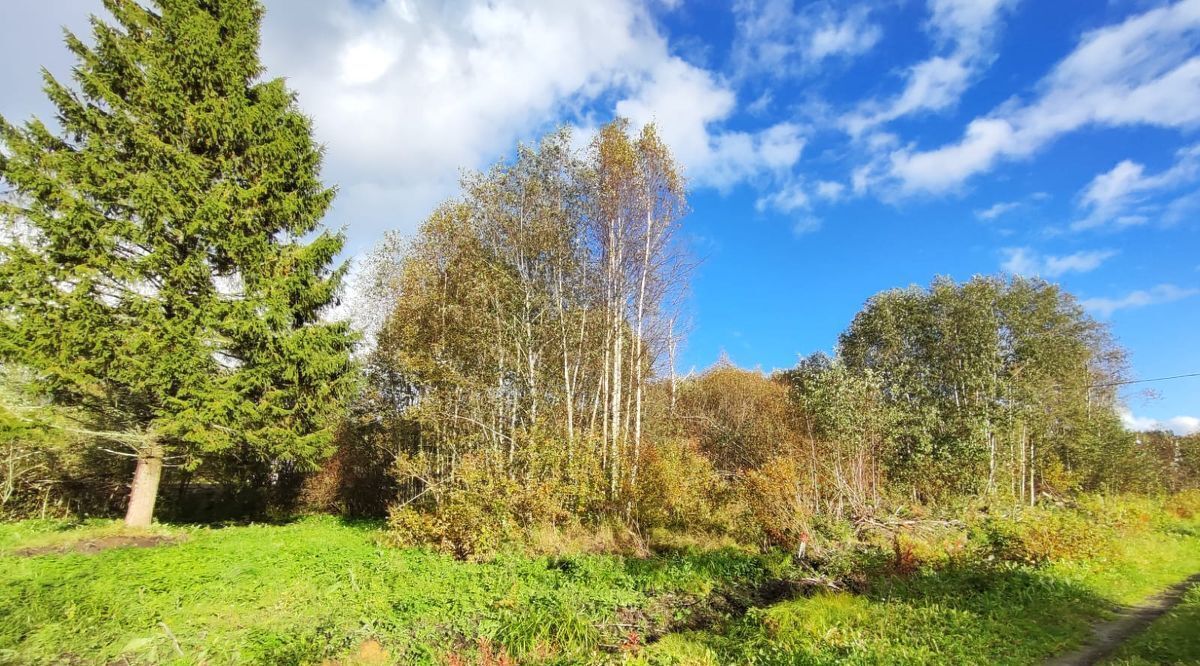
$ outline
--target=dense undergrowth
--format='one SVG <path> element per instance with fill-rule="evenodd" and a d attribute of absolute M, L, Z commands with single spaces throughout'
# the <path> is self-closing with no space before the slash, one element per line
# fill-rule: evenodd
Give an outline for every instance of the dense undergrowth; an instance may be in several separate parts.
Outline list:
<path fill-rule="evenodd" d="M 1115 605 L 1132 603 L 1200 569 L 1200 502 L 1192 497 L 1170 504 L 1140 499 L 1087 499 L 1072 507 L 1026 509 L 1015 514 L 975 509 L 955 519 L 917 521 L 894 516 L 858 526 L 850 536 L 815 544 L 803 563 L 782 552 L 765 554 L 735 547 L 656 547 L 648 557 L 592 552 L 539 557 L 507 551 L 486 562 L 465 562 L 431 551 L 391 547 L 380 525 L 313 516 L 290 523 L 215 527 L 162 526 L 145 535 L 169 538 L 163 545 L 74 552 L 69 547 L 119 533 L 111 523 L 28 521 L 0 526 L 0 662 L 21 663 L 354 663 L 639 663 L 643 664 L 818 663 L 1030 663 L 1076 646 Z M 1175 648 L 1170 640 L 1150 637 L 1129 660 Z M 1167 618 L 1159 632 L 1184 632 Z M 1175 621 L 1187 623 L 1186 606 Z"/>

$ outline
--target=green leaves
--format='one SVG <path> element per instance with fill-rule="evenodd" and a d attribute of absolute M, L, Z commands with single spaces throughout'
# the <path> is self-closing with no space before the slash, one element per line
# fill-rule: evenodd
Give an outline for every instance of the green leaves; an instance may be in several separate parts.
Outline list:
<path fill-rule="evenodd" d="M 259 455 L 313 462 L 328 449 L 331 422 L 351 387 L 349 353 L 355 338 L 344 323 L 322 322 L 322 313 L 338 297 L 345 268 L 330 268 L 345 241 L 341 234 L 317 231 L 335 192 L 320 182 L 321 149 L 313 142 L 310 124 L 281 80 L 262 81 L 257 51 L 262 7 L 254 0 L 211 3 L 194 0 L 163 0 L 147 8 L 129 0 L 107 0 L 114 22 L 92 19 L 94 47 L 68 33 L 67 46 L 77 57 L 73 87 L 46 75 L 46 93 L 56 107 L 63 132 L 57 136 L 37 119 L 20 128 L 0 120 L 0 139 L 7 149 L 0 176 L 14 194 L 0 205 L 0 218 L 10 231 L 0 250 L 0 352 L 5 360 L 34 368 L 57 401 L 78 407 L 106 430 L 134 429 L 159 433 L 180 455 L 246 446 Z"/>
<path fill-rule="evenodd" d="M 892 470 L 912 483 L 932 491 L 976 492 L 1006 485 L 1014 495 L 1023 496 L 1040 486 L 1062 491 L 1082 482 L 1098 483 L 1086 470 L 1102 462 L 1082 450 L 1102 446 L 1084 433 L 1102 431 L 1114 420 L 1115 394 L 1092 387 L 1116 378 L 1123 369 L 1123 352 L 1112 341 L 1105 327 L 1087 316 L 1072 297 L 1056 286 L 1036 279 L 977 277 L 960 284 L 945 278 L 936 279 L 927 290 L 914 287 L 874 295 L 839 340 L 840 354 L 850 368 L 874 372 L 882 381 L 883 396 L 898 410 L 893 435 L 898 441 Z M 1064 474 L 1047 476 L 1052 468 Z"/>

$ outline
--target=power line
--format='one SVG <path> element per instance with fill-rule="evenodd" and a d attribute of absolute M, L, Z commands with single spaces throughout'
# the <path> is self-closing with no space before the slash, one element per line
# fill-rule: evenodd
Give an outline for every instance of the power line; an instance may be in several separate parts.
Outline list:
<path fill-rule="evenodd" d="M 1088 386 L 1088 388 L 1099 388 L 1141 383 L 1153 382 L 1192 377 L 1200 377 L 1200 372 L 1172 376 L 1135 380 L 1128 380 Z"/>

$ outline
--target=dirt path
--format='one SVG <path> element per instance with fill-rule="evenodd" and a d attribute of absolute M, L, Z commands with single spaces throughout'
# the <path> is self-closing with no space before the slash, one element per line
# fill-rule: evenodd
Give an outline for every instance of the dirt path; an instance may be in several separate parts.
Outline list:
<path fill-rule="evenodd" d="M 1047 666 L 1078 666 L 1096 664 L 1112 654 L 1127 640 L 1144 629 L 1156 619 L 1170 610 L 1180 602 L 1190 587 L 1200 583 L 1200 574 L 1196 574 L 1189 578 L 1152 597 L 1141 605 L 1123 608 L 1114 619 L 1094 626 L 1092 638 L 1082 647 L 1077 650 L 1049 661 Z"/>

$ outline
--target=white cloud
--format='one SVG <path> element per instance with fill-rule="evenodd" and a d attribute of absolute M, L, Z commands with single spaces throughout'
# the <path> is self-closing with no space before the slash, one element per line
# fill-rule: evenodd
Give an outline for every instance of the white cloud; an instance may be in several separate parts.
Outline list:
<path fill-rule="evenodd" d="M 1005 248 L 1001 251 L 1006 257 L 1002 264 L 1003 270 L 1015 274 L 1029 276 L 1039 276 L 1055 278 L 1070 272 L 1084 273 L 1094 270 L 1118 252 L 1110 250 L 1081 251 L 1066 255 L 1041 255 L 1027 247 L 1017 247 L 1015 248 Z"/>
<path fill-rule="evenodd" d="M 799 237 L 818 231 L 821 227 L 823 223 L 821 219 L 811 215 L 802 215 L 793 222 L 792 229 L 793 234 Z"/>
<path fill-rule="evenodd" d="M 373 6 L 350 0 L 297 0 L 270 4 L 264 24 L 263 55 L 270 72 L 286 75 L 328 149 L 327 179 L 342 186 L 330 222 L 353 225 L 352 243 L 360 249 L 389 227 L 411 231 L 438 202 L 455 192 L 460 169 L 481 167 L 507 153 L 518 140 L 533 138 L 550 124 L 572 119 L 584 126 L 607 119 L 606 109 L 629 116 L 637 125 L 654 119 L 695 186 L 728 187 L 761 174 L 789 168 L 798 160 L 805 141 L 798 126 L 785 122 L 761 130 L 725 131 L 722 125 L 738 110 L 734 88 L 718 76 L 675 56 L 645 5 L 635 0 L 595 0 L 591 2 L 525 0 L 503 3 L 463 0 L 428 5 L 391 0 Z"/>
<path fill-rule="evenodd" d="M 1192 416 L 1177 416 L 1167 420 L 1168 427 L 1174 432 L 1181 435 L 1195 434 L 1200 431 L 1200 418 Z"/>
<path fill-rule="evenodd" d="M 1184 288 L 1171 284 L 1161 284 L 1147 290 L 1138 290 L 1119 297 L 1096 297 L 1082 300 L 1081 304 L 1085 309 L 1102 317 L 1108 317 L 1120 310 L 1137 308 L 1157 304 L 1172 302 L 1200 294 L 1200 289 L 1194 288 Z"/>
<path fill-rule="evenodd" d="M 792 213 L 810 208 L 810 199 L 801 182 L 794 182 L 787 184 L 771 194 L 759 197 L 756 203 L 756 207 L 760 212 L 769 209 L 773 209 L 783 213 Z"/>
<path fill-rule="evenodd" d="M 1081 195 L 1081 206 L 1089 212 L 1085 217 L 1073 223 L 1073 229 L 1086 229 L 1105 225 L 1126 226 L 1132 223 L 1148 221 L 1144 215 L 1128 215 L 1129 209 L 1143 200 L 1146 196 L 1194 182 L 1200 175 L 1200 143 L 1177 151 L 1175 165 L 1157 174 L 1146 174 L 1142 164 L 1127 159 L 1119 163 L 1109 171 L 1098 175 L 1090 182 Z"/>
<path fill-rule="evenodd" d="M 1013 201 L 1011 202 L 998 202 L 985 209 L 976 210 L 975 214 L 978 219 L 989 221 L 994 220 L 1020 207 L 1020 202 Z"/>
<path fill-rule="evenodd" d="M 876 25 L 867 23 L 865 10 L 851 12 L 822 25 L 812 34 L 807 50 L 807 55 L 810 59 L 818 62 L 832 56 L 845 55 L 857 55 L 869 51 L 878 41 L 881 35 L 881 29 Z"/>
<path fill-rule="evenodd" d="M 269 2 L 263 26 L 262 55 L 269 76 L 286 76 L 304 111 L 314 119 L 316 137 L 327 148 L 324 178 L 341 190 L 327 222 L 351 229 L 349 253 L 362 252 L 387 228 L 411 232 L 439 201 L 455 193 L 461 169 L 480 168 L 510 152 L 516 141 L 532 139 L 549 126 L 568 120 L 585 126 L 606 120 L 613 113 L 627 114 L 637 125 L 654 119 L 695 186 L 725 188 L 766 175 L 758 184 L 777 182 L 798 160 L 806 143 L 801 126 L 787 122 L 730 131 L 723 126 L 739 109 L 734 87 L 722 77 L 675 56 L 647 6 L 637 0 L 596 0 L 589 2 L 523 0 L 501 3 L 465 0 L 426 4 L 399 0 L 365 3 L 358 0 L 290 0 Z M 41 93 L 36 64 L 44 63 L 61 76 L 67 74 L 73 58 L 61 43 L 59 26 L 67 22 L 86 38 L 88 12 L 108 17 L 99 0 L 41 3 L 21 2 L 0 26 L 0 61 L 29 64 L 0 70 L 0 112 L 15 121 L 35 113 L 46 119 L 54 114 Z M 853 45 L 845 31 L 824 32 L 816 49 L 826 58 Z"/>
<path fill-rule="evenodd" d="M 734 6 L 736 33 L 733 46 L 734 67 L 743 75 L 762 74 L 773 76 L 812 72 L 826 59 L 858 56 L 871 50 L 882 37 L 882 29 L 871 20 L 867 4 L 844 6 L 830 2 L 809 3 L 802 8 L 794 8 L 792 0 L 740 0 Z"/>
<path fill-rule="evenodd" d="M 823 181 L 817 181 L 816 188 L 816 193 L 819 198 L 830 201 L 836 201 L 841 198 L 845 190 L 845 185 L 839 182 L 833 181 Z"/>
<path fill-rule="evenodd" d="M 1075 49 L 1039 83 L 1037 96 L 1030 103 L 1009 102 L 987 115 L 970 122 L 961 140 L 932 150 L 915 151 L 909 146 L 893 152 L 891 174 L 904 191 L 940 192 L 952 189 L 973 176 L 990 169 L 1000 160 L 1026 158 L 1060 135 L 1091 125 L 1106 126 L 1146 125 L 1169 128 L 1190 128 L 1200 124 L 1200 56 L 1194 55 L 1200 36 L 1200 0 L 1182 0 L 1171 5 L 1159 7 L 1116 24 L 1086 33 Z"/>
<path fill-rule="evenodd" d="M 792 232 L 797 236 L 802 236 L 819 230 L 824 222 L 812 213 L 812 199 L 805 182 L 800 179 L 793 179 L 783 183 L 776 191 L 760 196 L 756 201 L 756 209 L 760 212 L 773 211 L 790 216 Z M 821 181 L 816 186 L 816 196 L 823 199 L 830 199 L 840 195 L 842 187 L 839 183 Z"/>
<path fill-rule="evenodd" d="M 708 72 L 695 67 L 675 57 L 668 57 L 648 71 L 636 94 L 616 102 L 616 113 L 629 119 L 637 126 L 653 121 L 658 123 L 664 139 L 685 166 L 692 183 L 724 189 L 763 172 L 789 169 L 797 162 L 805 144 L 800 126 L 790 123 L 779 123 L 757 133 L 713 131 L 712 126 L 730 116 L 736 108 L 735 94 Z"/>
<path fill-rule="evenodd" d="M 1177 435 L 1184 436 L 1200 432 L 1200 418 L 1193 416 L 1178 416 L 1163 420 L 1135 415 L 1127 409 L 1121 411 L 1121 420 L 1127 429 L 1135 431 L 1144 431 L 1165 430 L 1170 431 Z"/>
<path fill-rule="evenodd" d="M 1139 431 L 1147 431 L 1160 429 L 1160 422 L 1156 419 L 1148 417 L 1141 417 L 1134 415 L 1130 410 L 1123 410 L 1120 415 L 1122 422 L 1128 430 Z"/>
<path fill-rule="evenodd" d="M 370 84 L 382 77 L 397 61 L 400 45 L 377 39 L 371 35 L 366 35 L 347 44 L 339 54 L 340 80 L 350 86 Z"/>
<path fill-rule="evenodd" d="M 668 58 L 665 43 L 643 8 L 621 0 L 600 0 L 588 3 L 520 2 L 502 5 L 462 0 L 442 6 L 412 4 L 398 0 L 368 6 L 351 0 L 299 0 L 271 3 L 264 19 L 263 58 L 270 73 L 287 76 L 305 111 L 313 116 L 318 139 L 327 146 L 327 179 L 342 186 L 330 221 L 353 225 L 352 242 L 364 247 L 386 228 L 413 229 L 438 201 L 455 191 L 459 169 L 480 167 L 506 153 L 519 138 L 527 137 L 573 108 L 575 104 L 618 86 L 630 84 L 646 62 L 657 63 Z"/>
<path fill-rule="evenodd" d="M 750 114 L 755 116 L 764 114 L 770 107 L 774 100 L 773 93 L 769 90 L 762 92 L 754 101 L 745 106 L 745 111 Z"/>
<path fill-rule="evenodd" d="M 930 16 L 927 28 L 933 35 L 941 52 L 911 66 L 905 72 L 905 86 L 899 94 L 888 100 L 870 100 L 843 121 L 843 126 L 856 137 L 872 127 L 915 113 L 941 110 L 954 106 L 975 78 L 993 59 L 992 49 L 1004 13 L 1016 5 L 1016 0 L 928 0 Z"/>
<path fill-rule="evenodd" d="M 1188 220 L 1197 218 L 1197 214 L 1200 213 L 1200 191 L 1192 191 L 1192 192 L 1180 195 L 1167 203 L 1161 216 L 1161 222 L 1166 225 L 1173 225 Z"/>
<path fill-rule="evenodd" d="M 957 49 L 971 51 L 985 48 L 988 41 L 994 38 L 995 25 L 1000 12 L 1015 5 L 1014 0 L 930 0 L 929 7 L 931 15 L 930 20 L 933 29 L 941 40 L 953 44 Z"/>
<path fill-rule="evenodd" d="M 902 189 L 909 191 L 945 191 L 962 183 L 966 175 L 989 169 L 1001 150 L 1012 143 L 1013 127 L 1003 119 L 986 118 L 973 120 L 969 125 L 962 141 L 934 151 L 911 153 L 906 148 L 892 153 L 890 173 L 901 181 Z"/>

